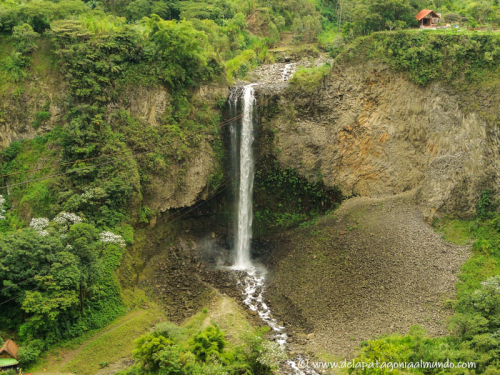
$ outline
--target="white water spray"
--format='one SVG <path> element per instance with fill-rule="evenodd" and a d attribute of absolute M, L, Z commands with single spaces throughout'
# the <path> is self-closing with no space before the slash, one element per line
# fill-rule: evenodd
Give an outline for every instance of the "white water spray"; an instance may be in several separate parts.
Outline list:
<path fill-rule="evenodd" d="M 252 207 L 254 172 L 254 159 L 253 150 L 254 134 L 253 113 L 255 101 L 255 95 L 253 85 L 246 85 L 244 89 L 242 101 L 243 107 L 243 116 L 241 126 L 240 157 L 240 170 L 237 223 L 236 246 L 236 254 L 234 268 L 242 270 L 249 269 L 252 264 L 250 258 L 250 247 L 252 232 L 252 227 L 253 213 Z"/>
<path fill-rule="evenodd" d="M 284 81 L 288 81 L 293 72 L 292 69 L 292 64 L 286 64 L 282 72 L 282 80 Z"/>

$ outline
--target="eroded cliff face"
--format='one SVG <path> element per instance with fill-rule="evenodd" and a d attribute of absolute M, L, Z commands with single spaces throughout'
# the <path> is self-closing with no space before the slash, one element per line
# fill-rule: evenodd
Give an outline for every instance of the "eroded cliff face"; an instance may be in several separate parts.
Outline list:
<path fill-rule="evenodd" d="M 499 110 L 494 104 L 500 94 L 498 89 L 465 88 L 461 93 L 444 84 L 437 83 L 421 88 L 380 64 L 335 67 L 314 95 L 302 95 L 287 88 L 278 98 L 279 114 L 271 119 L 268 126 L 273 130 L 277 158 L 282 165 L 294 168 L 310 180 L 322 178 L 326 185 L 339 187 L 345 196 L 355 195 L 376 197 L 392 195 L 417 188 L 418 203 L 425 217 L 430 220 L 436 216 L 453 213 L 464 215 L 473 213 L 481 190 L 498 185 L 499 175 L 498 128 Z"/>
<path fill-rule="evenodd" d="M 167 172 L 152 177 L 144 192 L 145 204 L 158 213 L 172 209 L 192 206 L 196 201 L 207 198 L 210 177 L 218 167 L 218 161 L 212 148 L 209 139 L 202 139 L 195 148 L 191 147 L 187 159 L 180 161 L 172 160 Z M 149 124 L 155 126 L 160 123 L 170 99 L 168 93 L 157 92 L 153 94 L 135 96 L 130 99 L 130 111 L 137 110 L 136 117 L 149 120 Z M 229 93 L 227 86 L 214 84 L 201 86 L 194 95 L 193 100 L 205 103 L 215 103 L 228 97 Z M 149 100 L 151 104 L 141 103 L 141 97 Z"/>
<path fill-rule="evenodd" d="M 63 124 L 63 105 L 62 101 L 65 90 L 65 84 L 57 78 L 39 76 L 35 74 L 31 80 L 21 85 L 10 85 L 6 87 L 4 92 L 0 95 L 0 149 L 7 147 L 14 141 L 33 138 L 38 134 L 49 131 L 55 126 Z M 37 118 L 41 112 L 49 113 L 49 117 Z"/>
<path fill-rule="evenodd" d="M 65 108 L 64 101 L 67 94 L 67 88 L 63 80 L 53 74 L 38 75 L 34 72 L 31 80 L 18 85 L 11 83 L 0 96 L 0 150 L 4 149 L 17 140 L 31 139 L 38 135 L 47 133 L 56 126 L 65 124 Z M 208 139 L 204 139 L 195 146 L 190 148 L 190 152 L 186 159 L 180 160 L 173 159 L 164 173 L 152 176 L 149 182 L 142 187 L 142 193 L 144 197 L 144 204 L 159 213 L 172 209 L 189 206 L 208 193 L 209 178 L 216 168 L 218 163 Z M 116 102 L 108 104 L 106 111 L 107 122 L 112 123 L 116 112 L 125 110 L 142 123 L 144 127 L 158 127 L 164 123 L 166 112 L 170 110 L 171 96 L 167 89 L 161 86 L 155 87 L 135 86 L 123 91 Z M 214 85 L 201 86 L 194 94 L 194 100 L 212 104 L 228 96 L 228 88 L 223 85 Z M 40 112 L 44 112 L 43 120 L 37 121 Z"/>

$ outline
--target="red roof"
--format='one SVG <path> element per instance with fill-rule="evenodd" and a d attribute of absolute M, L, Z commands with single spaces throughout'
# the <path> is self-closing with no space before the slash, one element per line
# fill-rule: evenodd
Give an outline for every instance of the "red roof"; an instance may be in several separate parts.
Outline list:
<path fill-rule="evenodd" d="M 429 10 L 425 9 L 421 11 L 414 17 L 419 21 L 428 15 L 428 14 L 433 13 L 433 17 L 439 18 L 439 15 L 435 12 L 433 10 Z"/>
<path fill-rule="evenodd" d="M 4 352 L 8 353 L 9 355 L 17 360 L 18 359 L 17 354 L 18 350 L 18 346 L 15 342 L 10 339 L 8 339 L 0 349 L 0 354 Z"/>

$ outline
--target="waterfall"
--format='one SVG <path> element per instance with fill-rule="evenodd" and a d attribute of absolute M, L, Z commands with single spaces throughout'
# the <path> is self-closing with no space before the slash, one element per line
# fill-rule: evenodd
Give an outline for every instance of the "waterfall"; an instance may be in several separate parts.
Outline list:
<path fill-rule="evenodd" d="M 293 72 L 292 69 L 292 64 L 286 64 L 282 72 L 282 80 L 284 81 L 288 81 Z"/>
<path fill-rule="evenodd" d="M 244 87 L 242 96 L 243 116 L 241 123 L 241 127 L 239 163 L 239 187 L 237 215 L 237 227 L 234 269 L 247 269 L 251 267 L 250 250 L 252 231 L 252 225 L 253 215 L 252 208 L 254 173 L 254 157 L 253 152 L 254 132 L 253 113 L 255 101 L 255 92 L 252 84 Z"/>
<path fill-rule="evenodd" d="M 235 177 L 239 174 L 239 187 L 237 191 L 237 210 L 235 252 L 235 261 L 232 269 L 238 270 L 237 275 L 239 279 L 238 283 L 242 291 L 245 305 L 251 310 L 257 313 L 261 320 L 273 330 L 272 338 L 285 351 L 288 337 L 285 329 L 272 314 L 270 308 L 266 303 L 264 299 L 266 272 L 265 268 L 251 262 L 250 255 L 253 213 L 252 207 L 253 201 L 254 167 L 255 162 L 253 153 L 254 133 L 253 113 L 256 100 L 255 98 L 254 83 L 244 87 L 241 97 L 241 104 L 243 108 L 243 115 L 239 132 L 237 128 L 237 122 L 233 122 L 229 128 L 231 148 L 231 166 L 232 172 Z M 310 368 L 300 355 L 296 355 L 285 363 L 288 368 L 287 374 L 302 375 L 319 375 L 314 369 Z M 231 97 L 229 102 L 231 118 L 234 118 L 237 110 L 238 95 Z M 288 78 L 289 67 L 287 67 L 284 79 Z"/>

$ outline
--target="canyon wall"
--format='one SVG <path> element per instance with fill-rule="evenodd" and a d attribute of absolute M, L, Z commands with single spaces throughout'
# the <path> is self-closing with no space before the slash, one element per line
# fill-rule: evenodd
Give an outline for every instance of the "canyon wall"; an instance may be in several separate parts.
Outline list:
<path fill-rule="evenodd" d="M 416 189 L 418 202 L 426 219 L 447 214 L 472 215 L 481 190 L 498 186 L 500 157 L 498 150 L 498 126 L 500 111 L 494 103 L 499 101 L 500 89 L 471 86 L 459 90 L 443 83 L 434 83 L 425 87 L 417 86 L 402 75 L 393 72 L 383 64 L 337 65 L 311 96 L 290 87 L 277 95 L 264 89 L 262 93 L 265 98 L 275 98 L 279 113 L 263 125 L 274 133 L 274 152 L 281 165 L 294 168 L 304 177 L 314 180 L 322 179 L 326 185 L 339 187 L 345 196 L 354 195 L 376 197 L 389 196 Z"/>
<path fill-rule="evenodd" d="M 63 126 L 67 121 L 65 117 L 66 112 L 65 99 L 69 93 L 63 79 L 55 74 L 40 74 L 32 71 L 30 79 L 18 84 L 10 82 L 0 94 L 0 150 L 7 148 L 13 141 L 20 141 L 48 133 L 56 126 Z M 189 155 L 181 160 L 173 157 L 165 171 L 152 175 L 142 188 L 145 204 L 157 213 L 177 208 L 190 206 L 207 194 L 210 177 L 218 167 L 218 162 L 211 145 L 214 135 L 209 139 L 203 139 L 195 146 L 190 146 Z M 156 128 L 165 125 L 166 112 L 171 104 L 171 96 L 167 89 L 161 86 L 155 87 L 134 86 L 122 91 L 117 100 L 108 104 L 106 108 L 106 122 L 112 126 L 115 114 L 119 111 L 127 111 L 132 117 L 141 122 L 145 135 L 148 127 Z M 228 97 L 228 88 L 223 85 L 205 85 L 193 92 L 193 100 L 214 105 L 219 99 Z"/>

